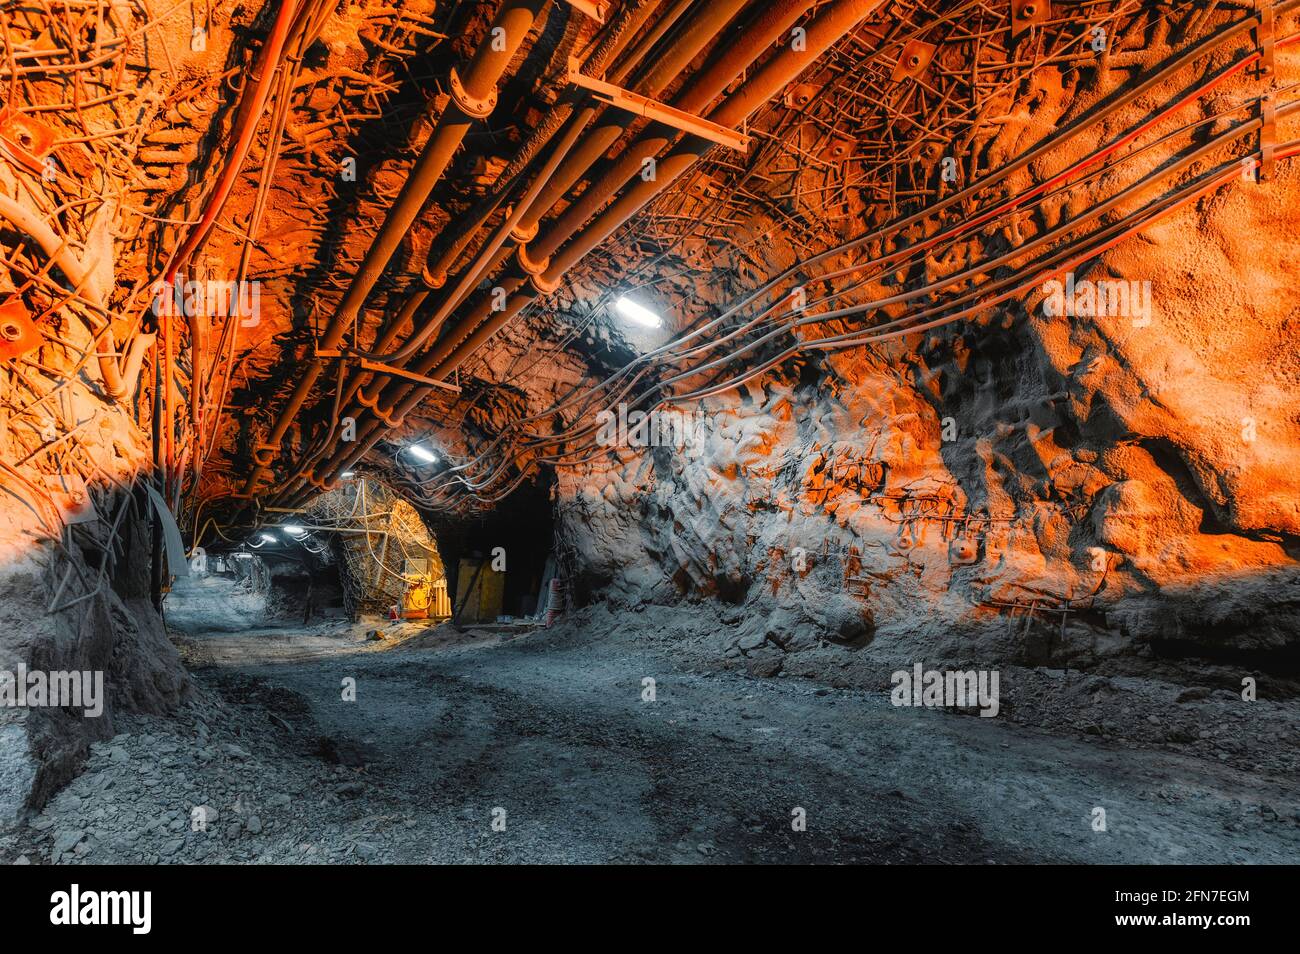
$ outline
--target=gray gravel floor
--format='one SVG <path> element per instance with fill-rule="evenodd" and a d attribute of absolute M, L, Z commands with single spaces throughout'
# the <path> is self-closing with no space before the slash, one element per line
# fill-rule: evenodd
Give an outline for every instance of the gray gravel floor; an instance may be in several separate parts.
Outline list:
<path fill-rule="evenodd" d="M 1179 751 L 947 712 L 894 707 L 880 688 L 837 688 L 795 677 L 762 679 L 709 664 L 705 632 L 692 641 L 662 639 L 650 615 L 601 613 L 560 628 L 515 636 L 485 630 L 416 632 L 408 625 L 384 642 L 365 642 L 365 626 L 213 635 L 183 641 L 201 691 L 181 719 L 120 719 L 127 731 L 96 748 L 86 770 L 23 830 L 0 841 L 0 858 L 33 862 L 295 863 L 564 862 L 1293 863 L 1300 860 L 1300 791 L 1293 773 L 1274 767 L 1250 770 L 1211 751 Z M 1094 809 L 1105 808 L 1106 831 L 1094 831 Z M 1276 718 L 1275 703 L 1261 703 L 1258 719 Z M 642 701 L 646 679 L 654 679 L 655 702 Z M 355 680 L 356 701 L 341 698 L 348 679 Z"/>

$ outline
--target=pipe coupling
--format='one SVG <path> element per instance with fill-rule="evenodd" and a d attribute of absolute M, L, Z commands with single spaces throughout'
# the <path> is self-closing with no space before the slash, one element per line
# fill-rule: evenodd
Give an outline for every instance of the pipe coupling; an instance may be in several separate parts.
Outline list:
<path fill-rule="evenodd" d="M 422 270 L 422 279 L 426 286 L 431 289 L 439 289 L 445 284 L 447 276 L 445 271 L 436 275 L 430 272 L 426 265 Z"/>
<path fill-rule="evenodd" d="M 534 261 L 527 255 L 527 248 L 526 244 L 519 244 L 516 250 L 516 258 L 521 271 L 530 276 L 538 276 L 543 274 L 549 266 L 550 260 L 548 256 L 540 261 Z"/>
<path fill-rule="evenodd" d="M 471 97 L 461 81 L 454 67 L 449 69 L 449 92 L 454 105 L 469 118 L 481 120 L 490 116 L 496 106 L 497 93 L 494 87 L 485 98 L 479 99 Z"/>
<path fill-rule="evenodd" d="M 517 224 L 511 229 L 510 236 L 514 240 L 521 245 L 532 241 L 537 235 L 539 231 L 539 221 L 534 221 L 530 226 L 526 226 L 523 222 Z"/>
<path fill-rule="evenodd" d="M 539 294 L 548 295 L 556 291 L 560 286 L 562 282 L 562 275 L 558 275 L 553 279 L 548 280 L 545 271 L 534 274 L 529 274 L 529 280 L 531 285 Z"/>

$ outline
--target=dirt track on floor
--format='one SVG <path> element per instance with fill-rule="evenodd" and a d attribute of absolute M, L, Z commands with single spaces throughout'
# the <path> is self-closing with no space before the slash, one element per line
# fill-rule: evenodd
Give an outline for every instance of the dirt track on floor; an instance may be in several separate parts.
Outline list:
<path fill-rule="evenodd" d="M 645 617 L 601 617 L 602 627 L 566 627 L 517 635 L 443 628 L 397 644 L 364 642 L 365 626 L 186 638 L 182 647 L 203 691 L 180 720 L 133 719 L 113 742 L 97 745 L 86 772 L 48 806 L 25 834 L 0 847 L 9 860 L 107 862 L 880 862 L 1009 863 L 1294 862 L 1300 859 L 1300 795 L 1294 778 L 1245 771 L 1212 758 L 1049 734 L 999 719 L 893 706 L 882 691 L 832 688 L 796 678 L 761 679 L 701 665 L 698 657 L 640 631 Z M 342 699 L 345 679 L 355 679 L 356 701 Z M 1106 811 L 1106 831 L 1094 831 L 1094 809 Z M 643 701 L 647 678 L 654 680 L 655 700 Z M 204 830 L 194 830 L 195 807 L 203 808 Z M 801 808 L 807 830 L 793 830 Z"/>

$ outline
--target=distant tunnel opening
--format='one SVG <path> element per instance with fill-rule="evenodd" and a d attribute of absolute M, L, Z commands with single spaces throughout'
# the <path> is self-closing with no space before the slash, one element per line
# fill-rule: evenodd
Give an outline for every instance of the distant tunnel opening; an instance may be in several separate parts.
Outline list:
<path fill-rule="evenodd" d="M 310 626 L 315 623 L 369 619 L 445 619 L 452 615 L 446 576 L 437 541 L 415 508 L 380 481 L 359 478 L 314 499 L 308 506 L 255 533 L 231 550 L 192 557 L 189 576 L 176 579 L 164 605 L 169 624 L 189 632 L 245 630 L 266 627 Z"/>

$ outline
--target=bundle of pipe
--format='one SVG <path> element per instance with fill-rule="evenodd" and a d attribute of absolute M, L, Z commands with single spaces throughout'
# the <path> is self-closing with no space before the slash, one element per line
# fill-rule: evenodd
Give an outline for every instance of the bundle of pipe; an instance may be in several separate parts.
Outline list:
<path fill-rule="evenodd" d="M 422 323 L 398 353 L 386 354 L 398 331 L 428 297 L 424 290 L 410 297 L 378 340 L 374 352 L 356 352 L 363 357 L 384 358 L 399 368 L 463 301 L 483 275 L 496 269 L 510 250 L 501 250 L 507 238 L 534 234 L 539 215 L 558 201 L 628 128 L 636 117 L 616 111 L 592 131 L 585 130 L 598 111 L 589 105 L 561 122 L 544 123 L 549 135 L 563 128 L 559 143 L 525 195 L 464 270 L 458 283 L 444 293 L 432 316 Z M 726 0 L 722 3 L 702 5 L 670 44 L 638 80 L 635 89 L 643 95 L 654 95 L 666 88 L 742 9 L 745 0 Z M 470 226 L 426 267 L 426 282 L 435 288 L 444 285 L 447 270 L 503 199 L 504 191 L 477 211 Z M 635 30 L 652 12 L 652 4 L 628 9 L 625 21 L 588 59 L 585 67 L 601 73 L 635 34 Z M 345 410 L 333 418 L 361 416 L 387 382 L 381 378 L 362 392 L 367 374 L 353 374 L 339 391 L 337 405 Z M 690 4 L 684 0 L 664 16 L 651 34 L 641 41 L 627 59 L 612 68 L 611 78 L 619 79 L 632 72 L 638 58 L 650 51 L 654 37 L 664 34 Z M 327 447 L 332 428 L 291 480 L 294 484 Z M 571 113 L 578 96 L 572 93 L 555 108 Z M 287 426 L 283 418 L 272 434 L 272 444 Z M 581 146 L 570 154 L 573 144 L 586 131 Z M 355 396 L 358 406 L 347 405 Z M 290 408 L 298 406 L 292 398 Z"/>
<path fill-rule="evenodd" d="M 1189 63 L 1196 57 L 1219 48 L 1235 37 L 1252 28 L 1256 25 L 1258 18 L 1257 13 L 1254 18 L 1248 18 L 1217 34 L 1194 49 L 1189 51 L 1157 73 L 1149 76 L 1136 87 L 1128 91 L 1125 95 L 1114 100 L 1099 113 L 1091 117 L 1090 121 L 1098 120 L 1152 87 Z M 1059 136 L 1052 139 L 1029 151 L 993 175 L 993 179 L 1000 180 L 1013 171 L 1022 167 L 1047 150 L 1054 147 Z M 901 223 L 892 223 L 890 228 L 896 230 L 923 215 L 931 214 L 956 202 L 964 201 L 977 187 L 973 187 L 943 199 L 936 207 L 931 207 Z M 855 247 L 878 236 L 878 232 L 855 240 L 837 249 L 833 249 L 815 258 L 821 258 L 847 248 Z M 1282 11 L 1296 7 L 1296 0 L 1285 0 L 1277 7 Z M 991 182 L 983 180 L 977 188 L 987 187 Z M 1059 181 L 1060 177 L 1051 182 L 1042 184 L 1042 188 L 1046 188 L 1054 182 Z M 997 208 L 985 214 L 989 217 L 997 214 Z M 778 282 L 785 276 L 779 276 L 772 281 Z M 351 460 L 343 465 L 350 466 Z M 936 241 L 943 236 L 936 236 Z M 979 221 L 987 220 L 982 217 Z M 1153 117 L 1151 124 L 1155 122 Z M 1133 135 L 1141 131 L 1137 130 Z"/>
<path fill-rule="evenodd" d="M 492 194 L 484 199 L 467 217 L 472 224 L 460 231 L 440 250 L 431 249 L 423 274 L 425 288 L 411 294 L 381 330 L 370 353 L 353 346 L 348 353 L 362 358 L 387 359 L 400 367 L 405 358 L 384 354 L 434 289 L 444 286 L 448 270 L 523 178 L 539 154 L 563 128 L 562 146 L 553 150 L 552 157 L 535 178 L 534 187 L 517 204 L 505 232 L 516 230 L 520 215 L 534 202 L 537 186 L 546 186 L 551 180 L 557 162 L 565 159 L 575 137 L 583 131 L 596 110 L 589 109 L 574 117 L 578 96 L 569 94 L 553 106 L 498 179 Z M 657 7 L 659 0 L 645 0 L 638 4 L 627 4 L 586 58 L 588 67 L 600 71 L 621 52 Z M 370 370 L 353 368 L 336 393 L 331 428 L 316 441 L 316 446 L 303 457 L 297 477 L 313 464 L 329 444 L 340 416 L 338 408 L 347 408 L 360 389 L 372 378 Z M 479 264 L 483 257 L 477 254 L 466 267 L 467 274 L 451 293 L 457 297 L 444 301 L 438 313 L 426 320 L 416 345 L 432 334 L 454 305 L 458 304 L 482 270 Z M 678 10 L 669 12 L 637 47 L 647 47 L 645 40 L 660 34 L 694 0 L 678 0 Z M 616 73 L 626 75 L 634 52 L 616 68 Z"/>
<path fill-rule="evenodd" d="M 673 104 L 699 110 L 723 90 L 771 46 L 813 4 L 790 0 L 762 12 L 739 39 L 689 85 Z M 668 50 L 656 59 L 656 64 L 636 90 L 644 95 L 666 85 L 738 11 L 739 7 L 708 7 L 689 22 L 686 30 Z M 585 146 L 571 155 L 521 217 L 517 212 L 515 226 L 537 221 L 547 206 L 548 197 L 560 197 L 596 160 L 633 120 L 629 115 L 619 113 L 614 120 L 601 124 L 596 139 L 601 148 Z M 377 380 L 357 397 L 357 406 L 348 407 L 343 416 L 360 416 L 366 408 L 374 409 L 378 395 L 385 392 L 384 382 Z M 494 254 L 480 257 L 471 267 L 480 277 L 497 269 L 509 251 L 501 251 L 499 238 L 487 244 Z M 445 298 L 432 323 L 437 326 L 462 299 L 454 289 L 451 298 Z M 388 415 L 392 402 L 377 411 L 386 424 L 398 423 Z M 504 280 L 507 291 L 514 291 L 522 281 L 522 277 Z M 363 441 L 382 434 L 382 425 L 373 424 Z M 602 186 L 607 198 L 615 193 L 621 181 Z M 857 3 L 860 20 L 875 4 Z M 295 490 L 301 481 L 295 479 L 282 491 L 281 498 Z M 527 233 L 513 232 L 516 239 L 530 237 L 535 225 Z M 432 366 L 427 355 L 416 368 Z M 521 242 L 520 261 L 527 261 L 527 253 Z M 457 289 L 472 287 L 466 280 Z M 801 67 L 815 59 L 816 52 Z M 320 487 L 320 480 L 310 481 Z M 612 140 L 607 138 L 614 129 Z"/>
<path fill-rule="evenodd" d="M 688 136 L 668 158 L 659 162 L 654 180 L 637 180 L 632 187 L 583 231 L 565 215 L 547 234 L 542 247 L 563 248 L 561 255 L 540 277 L 523 269 L 500 282 L 510 297 L 504 310 L 492 313 L 491 296 L 485 297 L 415 365 L 415 372 L 443 380 L 539 294 L 555 288 L 562 274 L 676 179 L 713 145 L 698 136 Z M 799 75 L 884 0 L 835 0 L 817 13 L 806 27 L 806 44 L 785 46 L 708 116 L 711 122 L 734 127 Z M 720 82 L 720 91 L 748 68 L 813 4 L 804 0 L 788 0 L 766 10 L 755 23 L 753 31 L 737 42 L 673 104 L 690 103 Z M 378 443 L 387 428 L 396 424 L 434 388 L 400 381 L 385 388 L 375 410 L 377 417 L 353 445 L 342 448 L 316 470 L 312 483 L 318 487 L 331 487 L 338 473 L 349 468 Z M 653 129 L 639 141 L 644 147 L 628 149 L 623 165 L 616 164 L 600 184 L 608 191 L 601 204 L 618 191 L 618 177 L 635 163 L 634 176 L 648 149 L 668 141 Z M 281 499 L 300 500 L 302 492 L 290 487 Z"/>
<path fill-rule="evenodd" d="M 335 349 L 354 321 L 403 238 L 421 211 L 471 126 L 492 114 L 496 97 L 496 85 L 528 35 L 545 0 L 506 0 L 494 17 L 484 40 L 479 44 L 462 78 L 453 70 L 450 76 L 451 101 L 441 116 L 339 304 L 318 341 L 319 349 Z M 268 468 L 273 451 L 281 443 L 322 372 L 323 360 L 312 356 L 261 452 L 255 453 L 255 465 L 242 491 L 251 497 Z"/>
<path fill-rule="evenodd" d="M 1108 113 L 1112 112 L 1124 103 L 1139 95 L 1156 82 L 1181 68 L 1191 61 L 1195 56 L 1204 55 L 1207 48 L 1217 48 L 1232 38 L 1251 28 L 1254 23 L 1249 19 L 1239 23 L 1233 28 L 1215 37 L 1206 45 L 1189 52 L 1160 72 L 1160 76 L 1154 76 L 1143 82 L 1138 89 L 1130 91 L 1124 96 L 1110 104 L 1103 112 Z M 822 347 L 833 347 L 850 346 L 864 340 L 875 340 L 875 334 L 870 335 L 865 339 L 856 334 L 848 334 L 839 338 L 807 343 L 811 346 Z M 1021 167 L 1032 160 L 1045 149 L 1052 147 L 1053 143 L 1049 142 L 1021 157 L 1021 159 L 1002 169 L 996 177 L 999 181 L 1015 169 Z M 1255 53 L 1254 57 L 1249 56 L 1245 59 L 1240 61 L 1231 68 L 1229 73 L 1221 75 L 1212 81 L 1212 85 L 1219 83 L 1229 75 L 1238 72 L 1252 62 L 1259 55 Z M 1134 137 L 1153 125 L 1158 120 L 1154 118 L 1120 142 L 1101 152 L 1101 156 L 1107 155 L 1124 142 L 1130 141 Z M 689 155 L 692 150 L 699 148 L 707 148 L 707 144 L 692 144 L 688 142 L 683 148 L 676 151 L 673 156 L 679 156 L 683 154 Z M 885 329 L 878 329 L 883 337 L 887 337 L 915 332 L 918 328 L 910 328 L 896 332 Z M 977 309 L 966 309 L 955 314 L 946 316 L 936 320 L 945 323 L 959 318 Z M 944 207 L 963 199 L 970 190 L 966 190 L 961 194 L 955 195 L 939 204 Z M 764 363 L 759 371 L 769 367 L 775 362 L 789 355 L 783 351 L 780 356 Z M 1196 96 L 1192 95 L 1180 102 L 1174 104 L 1165 111 L 1161 115 L 1172 111 Z M 1248 123 L 1239 130 L 1235 132 L 1233 136 L 1239 136 L 1253 128 L 1252 124 Z M 1116 236 L 1104 236 L 1106 247 L 1119 240 Z M 601 241 L 605 236 L 598 233 L 591 237 L 597 242 Z M 1200 194 L 1201 186 L 1196 186 L 1189 194 L 1193 195 Z M 1059 176 L 1040 188 L 1045 188 L 1060 180 Z M 585 249 L 574 252 L 575 259 L 585 253 Z M 721 387 L 729 387 L 734 386 L 734 381 L 725 382 Z M 615 209 L 611 209 L 609 215 L 614 218 L 618 214 Z M 1294 0 L 1290 3 L 1283 3 L 1283 7 L 1294 5 Z M 1002 297 L 1014 293 L 1015 289 L 1010 292 L 1005 292 Z M 1186 198 L 1180 193 L 1179 202 Z M 745 375 L 745 379 L 752 377 L 752 373 Z M 680 168 L 686 168 L 689 163 L 684 163 Z M 1037 275 L 1033 281 L 1037 281 L 1042 277 Z M 980 187 L 985 187 L 989 183 L 983 182 Z M 930 327 L 930 324 L 920 326 L 921 328 Z M 1163 210 L 1152 214 L 1164 214 Z M 978 221 L 985 221 L 987 216 L 979 219 Z M 1089 254 L 1094 254 L 1097 249 L 1093 249 Z M 995 214 L 997 210 L 993 210 L 989 215 Z M 971 226 L 978 222 L 966 223 Z M 1123 231 L 1120 237 L 1129 232 Z M 707 391 L 717 390 L 715 388 L 711 388 Z M 818 316 L 818 320 L 826 316 Z M 436 375 L 439 369 L 434 369 Z M 933 212 L 934 208 L 926 211 Z M 1180 169 L 1185 163 L 1179 165 Z M 1142 227 L 1140 223 L 1136 227 Z M 815 320 L 810 318 L 806 321 Z M 586 241 L 587 236 L 583 235 Z M 613 228 L 617 227 L 616 223 Z"/>

